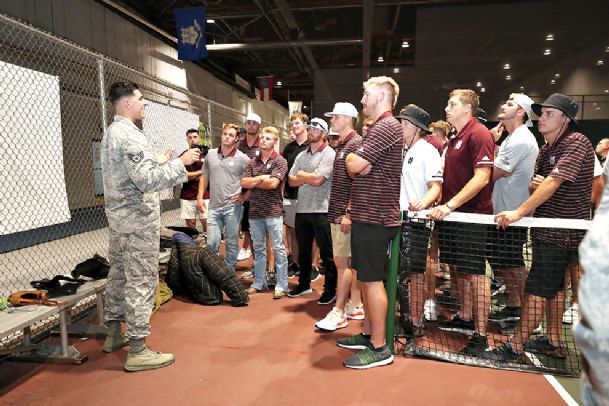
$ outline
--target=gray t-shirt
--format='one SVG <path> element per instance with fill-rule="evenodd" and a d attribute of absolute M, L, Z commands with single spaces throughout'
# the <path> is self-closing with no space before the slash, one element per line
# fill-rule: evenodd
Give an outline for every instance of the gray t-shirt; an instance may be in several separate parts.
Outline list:
<path fill-rule="evenodd" d="M 289 175 L 294 176 L 300 170 L 310 173 L 314 172 L 326 178 L 326 181 L 320 186 L 313 186 L 308 184 L 304 184 L 299 187 L 297 213 L 328 213 L 329 194 L 331 185 L 335 152 L 330 146 L 326 145 L 313 153 L 309 147 L 297 156 L 291 169 Z"/>
<path fill-rule="evenodd" d="M 534 173 L 535 164 L 539 149 L 535 137 L 524 124 L 523 124 L 507 137 L 501 145 L 498 155 L 494 162 L 494 166 L 503 170 L 512 175 L 498 178 L 493 187 L 492 198 L 493 206 L 495 214 L 507 210 L 513 210 L 519 207 L 530 195 L 528 187 Z"/>
<path fill-rule="evenodd" d="M 217 209 L 234 204 L 231 199 L 235 194 L 241 193 L 240 181 L 243 175 L 243 171 L 249 162 L 248 156 L 236 148 L 226 156 L 222 155 L 220 148 L 210 149 L 201 170 L 202 174 L 208 176 L 209 180 L 210 200 L 209 209 Z"/>

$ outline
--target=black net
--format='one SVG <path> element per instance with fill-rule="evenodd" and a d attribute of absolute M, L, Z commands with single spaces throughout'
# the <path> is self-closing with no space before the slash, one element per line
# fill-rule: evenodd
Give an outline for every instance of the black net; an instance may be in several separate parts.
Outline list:
<path fill-rule="evenodd" d="M 406 218 L 402 225 L 400 265 L 398 270 L 397 339 L 406 353 L 456 363 L 493 368 L 580 376 L 580 357 L 572 335 L 572 323 L 578 320 L 576 287 L 582 270 L 578 263 L 577 246 L 589 225 L 587 221 L 552 219 L 526 219 L 504 230 L 497 228 L 491 216 L 454 213 L 445 221 L 432 222 L 420 214 Z"/>

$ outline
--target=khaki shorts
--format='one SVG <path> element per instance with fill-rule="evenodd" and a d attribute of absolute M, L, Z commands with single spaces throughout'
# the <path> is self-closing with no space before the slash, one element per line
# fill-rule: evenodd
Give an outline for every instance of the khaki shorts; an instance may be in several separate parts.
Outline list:
<path fill-rule="evenodd" d="M 340 229 L 340 224 L 330 223 L 333 252 L 334 257 L 342 257 L 347 258 L 351 257 L 351 233 L 345 235 Z"/>
<path fill-rule="evenodd" d="M 181 198 L 180 203 L 181 207 L 181 211 L 180 218 L 183 219 L 195 219 L 198 217 L 203 220 L 203 219 L 207 219 L 207 211 L 209 208 L 209 199 L 205 199 L 205 202 L 207 210 L 203 213 L 198 212 L 197 207 L 197 200 L 182 200 Z"/>
<path fill-rule="evenodd" d="M 284 224 L 289 227 L 294 228 L 295 226 L 295 220 L 296 212 L 298 204 L 298 200 L 290 199 L 283 199 L 284 219 Z"/>

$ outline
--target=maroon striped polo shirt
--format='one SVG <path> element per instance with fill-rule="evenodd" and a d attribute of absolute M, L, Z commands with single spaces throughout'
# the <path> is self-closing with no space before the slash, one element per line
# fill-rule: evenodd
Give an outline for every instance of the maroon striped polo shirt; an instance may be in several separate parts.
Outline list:
<path fill-rule="evenodd" d="M 330 197 L 328 209 L 328 222 L 340 224 L 350 199 L 353 180 L 349 175 L 346 168 L 346 156 L 350 153 L 355 152 L 361 146 L 362 138 L 357 132 L 353 131 L 336 147 L 336 156 L 334 161 L 332 183 L 330 193 Z"/>
<path fill-rule="evenodd" d="M 251 159 L 255 158 L 255 157 L 259 156 L 260 152 L 259 147 L 259 137 L 256 138 L 256 140 L 252 146 L 250 147 L 247 142 L 247 135 L 246 138 L 240 141 L 238 145 L 238 149 L 245 154 Z"/>
<path fill-rule="evenodd" d="M 379 225 L 386 227 L 398 226 L 401 224 L 399 209 L 400 181 L 402 164 L 403 136 L 402 126 L 389 110 L 381 115 L 369 130 L 367 136 L 363 138 L 362 145 L 356 150 L 355 154 L 371 163 L 372 167 L 370 173 L 364 176 L 359 175 L 353 180 L 351 195 L 351 217 L 353 221 Z"/>
<path fill-rule="evenodd" d="M 563 179 L 563 183 L 550 198 L 535 210 L 534 217 L 580 219 L 590 220 L 590 200 L 595 159 L 592 144 L 584 134 L 567 130 L 555 140 L 552 145 L 546 143 L 540 148 L 536 163 L 535 174 Z M 557 229 L 548 229 L 532 228 L 533 238 L 566 248 L 576 248 L 585 234 L 584 230 L 577 231 Z"/>
<path fill-rule="evenodd" d="M 465 185 L 473 178 L 475 169 L 481 167 L 494 168 L 494 140 L 488 129 L 479 123 L 474 116 L 461 130 L 457 135 L 450 138 L 445 155 L 444 181 L 442 187 L 441 203 L 445 204 L 462 190 Z M 492 195 L 493 182 L 491 181 L 475 196 L 455 211 L 483 214 L 493 214 Z"/>
<path fill-rule="evenodd" d="M 279 217 L 283 216 L 283 202 L 281 187 L 281 183 L 277 188 L 270 190 L 266 190 L 256 187 L 251 189 L 249 218 L 252 219 L 260 219 L 272 217 Z M 287 161 L 274 150 L 266 163 L 262 161 L 261 156 L 251 159 L 249 163 L 244 170 L 243 177 L 253 177 L 261 175 L 268 174 L 279 179 L 283 183 L 287 173 Z"/>

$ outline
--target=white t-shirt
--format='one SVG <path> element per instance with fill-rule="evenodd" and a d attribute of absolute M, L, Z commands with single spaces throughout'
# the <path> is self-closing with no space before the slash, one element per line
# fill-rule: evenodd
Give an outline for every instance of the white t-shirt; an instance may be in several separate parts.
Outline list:
<path fill-rule="evenodd" d="M 523 124 L 514 130 L 503 142 L 500 147 L 499 152 L 494 162 L 494 166 L 512 175 L 506 176 L 497 179 L 494 185 L 492 195 L 493 208 L 495 214 L 507 210 L 513 210 L 519 207 L 530 195 L 528 186 L 534 174 L 535 164 L 539 150 L 536 139 L 529 129 Z"/>
<path fill-rule="evenodd" d="M 403 160 L 402 173 L 400 183 L 400 211 L 408 210 L 408 205 L 409 201 L 423 198 L 429 189 L 428 182 L 435 181 L 442 182 L 442 159 L 437 149 L 424 139 L 420 139 L 411 148 L 407 150 Z"/>
<path fill-rule="evenodd" d="M 604 167 L 603 172 L 606 182 L 599 206 L 595 212 L 595 216 L 600 213 L 604 213 L 609 212 L 609 165 L 606 160 Z"/>

